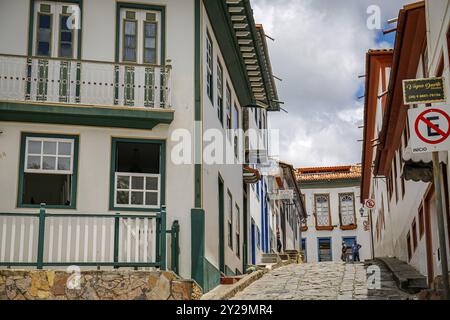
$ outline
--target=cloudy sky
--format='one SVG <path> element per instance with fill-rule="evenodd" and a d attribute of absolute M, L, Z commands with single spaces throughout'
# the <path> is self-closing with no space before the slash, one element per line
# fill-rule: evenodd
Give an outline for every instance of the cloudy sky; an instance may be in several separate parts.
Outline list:
<path fill-rule="evenodd" d="M 398 16 L 398 12 L 402 6 L 412 1 L 403 0 L 251 0 L 256 22 L 263 24 L 267 35 L 275 38 L 275 42 L 268 40 L 274 74 L 284 80 L 277 83 L 280 99 L 286 103 L 284 107 L 289 113 L 271 113 L 270 124 L 272 128 L 281 130 L 280 158 L 297 166 L 319 166 L 357 164 L 361 162 L 361 143 L 356 141 L 362 138 L 362 129 L 358 128 L 363 122 L 363 100 L 358 100 L 358 96 L 364 95 L 364 80 L 357 77 L 365 72 L 365 54 L 370 48 L 391 47 L 395 34 L 384 36 L 380 30 L 370 30 L 367 26 L 367 10 L 370 5 L 377 5 L 381 10 L 381 19 L 384 29 L 391 28 L 385 23 L 390 19 Z"/>

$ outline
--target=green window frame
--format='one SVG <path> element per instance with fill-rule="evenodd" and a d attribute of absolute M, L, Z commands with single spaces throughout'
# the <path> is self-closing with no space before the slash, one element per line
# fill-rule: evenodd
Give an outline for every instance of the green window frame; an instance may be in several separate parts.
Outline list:
<path fill-rule="evenodd" d="M 64 21 L 69 18 L 70 18 L 71 14 L 63 13 L 59 15 L 59 28 L 58 33 L 59 31 L 58 52 L 58 56 L 61 58 L 65 58 L 72 59 L 74 54 L 74 32 L 72 29 L 68 29 L 65 25 L 64 27 Z M 64 54 L 63 51 L 63 45 L 70 45 L 70 54 L 68 55 Z M 70 34 L 70 40 L 64 38 L 65 33 L 66 34 Z"/>
<path fill-rule="evenodd" d="M 36 56 L 43 57 L 51 57 L 52 55 L 52 49 L 53 41 L 52 43 L 53 31 L 53 14 L 50 13 L 38 12 L 37 17 L 36 38 Z M 40 41 L 40 30 L 42 29 L 46 29 L 49 33 L 48 37 L 49 37 L 48 41 Z M 45 16 L 49 17 L 49 28 L 41 28 L 40 24 L 41 20 L 41 17 L 43 17 Z M 48 49 L 48 53 L 46 54 L 40 53 L 39 49 L 40 47 L 40 42 L 44 43 L 48 43 L 49 48 Z"/>
<path fill-rule="evenodd" d="M 160 13 L 160 43 L 159 48 L 160 60 L 160 64 L 164 65 L 166 60 L 165 57 L 165 41 L 166 13 L 166 7 L 159 5 L 150 5 L 144 4 L 134 3 L 116 2 L 116 39 L 115 62 L 120 64 L 120 54 L 121 32 L 121 12 L 123 9 L 138 10 L 155 11 Z"/>
<path fill-rule="evenodd" d="M 234 228 L 233 222 L 234 208 L 233 201 L 233 197 L 229 189 L 227 192 L 227 201 L 228 203 L 226 207 L 228 212 L 227 213 L 227 234 L 228 246 L 232 251 L 233 249 L 233 226 Z"/>
<path fill-rule="evenodd" d="M 110 175 L 110 195 L 109 206 L 111 211 L 119 211 L 142 212 L 159 212 L 161 208 L 151 208 L 133 207 L 129 206 L 125 207 L 119 207 L 115 205 L 115 187 L 116 165 L 117 144 L 122 142 L 123 143 L 133 143 L 156 144 L 160 146 L 160 196 L 159 203 L 161 207 L 166 205 L 166 140 L 148 139 L 142 139 L 120 138 L 112 138 L 111 154 Z"/>
<path fill-rule="evenodd" d="M 219 120 L 223 127 L 223 119 L 224 117 L 223 112 L 224 102 L 224 74 L 222 65 L 220 61 L 218 59 L 217 64 L 217 103 L 218 109 L 217 111 Z"/>
<path fill-rule="evenodd" d="M 76 209 L 77 196 L 78 174 L 79 145 L 79 136 L 75 135 L 66 135 L 39 133 L 28 133 L 24 132 L 21 136 L 20 149 L 19 176 L 18 190 L 17 199 L 17 206 L 20 208 L 39 208 L 41 204 L 36 204 L 32 205 L 23 203 L 24 182 L 25 172 L 25 156 L 27 138 L 42 138 L 65 139 L 69 139 L 73 140 L 73 170 L 71 182 L 71 204 L 66 206 L 67 205 L 47 205 L 47 208 L 56 209 Z"/>
<path fill-rule="evenodd" d="M 158 64 L 158 37 L 159 39 L 158 30 L 158 24 L 156 21 L 152 21 L 146 20 L 143 24 L 143 49 L 142 47 L 143 53 L 143 63 L 146 64 L 154 65 Z M 154 51 L 154 53 L 153 60 L 148 60 L 146 54 L 146 50 L 153 51 Z M 148 31 L 147 26 L 153 26 L 154 28 L 154 34 L 148 34 L 147 31 Z M 148 44 L 147 41 L 148 40 L 151 42 L 152 39 L 154 42 L 153 44 Z"/>
<path fill-rule="evenodd" d="M 214 69 L 213 71 L 214 65 L 213 61 L 214 53 L 213 44 L 212 39 L 209 33 L 210 32 L 207 32 L 206 37 L 206 72 L 207 70 L 206 78 L 207 94 L 211 102 L 213 107 L 214 107 L 214 80 L 213 82 L 214 76 Z"/>
<path fill-rule="evenodd" d="M 123 27 L 122 48 L 122 61 L 125 62 L 136 62 L 138 53 L 137 49 L 138 43 L 138 24 L 137 20 L 133 19 L 123 19 Z M 126 42 L 127 37 L 134 37 L 134 48 L 128 48 L 130 49 L 134 49 L 134 59 L 126 57 L 126 49 L 127 49 L 126 45 L 127 41 Z M 126 27 L 127 23 L 134 23 L 134 34 L 127 34 L 126 31 Z"/>

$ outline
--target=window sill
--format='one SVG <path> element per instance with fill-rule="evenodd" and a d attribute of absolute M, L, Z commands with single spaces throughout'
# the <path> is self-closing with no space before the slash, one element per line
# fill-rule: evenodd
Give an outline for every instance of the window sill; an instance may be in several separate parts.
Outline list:
<path fill-rule="evenodd" d="M 356 230 L 359 227 L 356 225 L 349 225 L 347 226 L 340 226 L 340 229 L 344 231 Z"/>
<path fill-rule="evenodd" d="M 133 207 L 110 207 L 110 211 L 129 212 L 159 212 L 162 210 L 159 208 L 143 208 Z"/>
<path fill-rule="evenodd" d="M 316 230 L 319 231 L 332 231 L 334 230 L 334 226 L 316 226 Z"/>
<path fill-rule="evenodd" d="M 308 231 L 309 228 L 306 226 L 305 227 L 301 227 L 301 231 L 304 232 Z"/>

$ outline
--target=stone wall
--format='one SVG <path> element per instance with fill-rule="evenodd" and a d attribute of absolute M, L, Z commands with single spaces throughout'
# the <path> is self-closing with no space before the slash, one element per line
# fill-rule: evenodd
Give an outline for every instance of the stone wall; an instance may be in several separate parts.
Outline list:
<path fill-rule="evenodd" d="M 0 270 L 0 300 L 199 300 L 202 294 L 202 290 L 194 281 L 181 279 L 171 272 L 123 271 L 81 271 L 79 275 L 68 273 L 64 271 L 36 270 Z"/>

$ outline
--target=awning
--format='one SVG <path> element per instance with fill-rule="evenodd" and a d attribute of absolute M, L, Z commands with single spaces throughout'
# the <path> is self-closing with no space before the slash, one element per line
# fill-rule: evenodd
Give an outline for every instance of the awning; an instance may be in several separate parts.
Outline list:
<path fill-rule="evenodd" d="M 243 179 L 245 184 L 255 184 L 259 182 L 261 178 L 260 172 L 259 171 L 248 166 L 243 165 Z"/>

